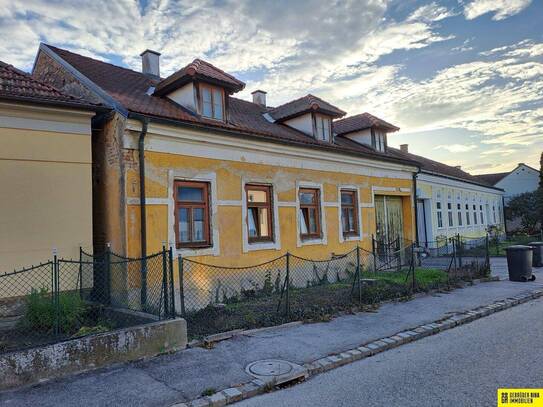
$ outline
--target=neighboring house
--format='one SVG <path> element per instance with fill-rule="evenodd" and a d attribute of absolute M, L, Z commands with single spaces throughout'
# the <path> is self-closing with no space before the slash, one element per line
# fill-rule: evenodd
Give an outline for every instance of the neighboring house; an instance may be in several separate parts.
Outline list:
<path fill-rule="evenodd" d="M 420 166 L 420 173 L 416 175 L 417 223 L 417 234 L 420 244 L 431 247 L 449 237 L 459 234 L 466 237 L 481 237 L 486 235 L 489 226 L 496 226 L 504 232 L 504 220 L 502 199 L 503 191 L 464 171 L 459 167 L 452 167 L 408 152 L 408 147 L 405 143 L 399 150 L 390 149 L 391 153 L 395 152 L 400 157 L 416 161 Z"/>
<path fill-rule="evenodd" d="M 508 204 L 511 199 L 520 194 L 537 190 L 539 186 L 539 171 L 523 163 L 519 163 L 516 168 L 509 172 L 476 175 L 477 178 L 505 191 L 504 196 L 504 201 L 506 209 Z M 506 225 L 507 232 L 513 232 L 521 229 L 522 223 L 519 217 L 513 219 L 507 218 Z"/>
<path fill-rule="evenodd" d="M 539 171 L 523 163 L 519 163 L 516 168 L 509 172 L 475 175 L 478 179 L 505 191 L 504 195 L 505 203 L 506 204 L 514 197 L 520 194 L 537 190 L 539 185 Z"/>
<path fill-rule="evenodd" d="M 96 251 L 109 241 L 113 250 L 131 256 L 155 252 L 165 244 L 172 244 L 175 253 L 209 263 L 233 266 L 253 265 L 289 252 L 309 258 L 320 259 L 349 251 L 358 245 L 371 249 L 370 237 L 378 231 L 384 239 L 399 237 L 411 240 L 415 237 L 413 189 L 413 176 L 417 171 L 417 163 L 387 151 L 387 133 L 398 129 L 375 118 L 370 122 L 347 118 L 338 121 L 345 113 L 322 99 L 308 95 L 277 107 L 266 106 L 266 92 L 255 91 L 251 102 L 232 97 L 246 86 L 233 76 L 199 58 L 163 80 L 159 74 L 159 54 L 148 50 L 142 53 L 143 72 L 133 71 L 42 44 L 36 58 L 33 76 L 69 92 L 109 106 L 115 113 L 103 116 L 93 139 L 95 155 L 95 213 L 100 215 L 101 225 L 95 228 L 94 243 Z M 352 138 L 340 128 L 348 123 Z"/>
<path fill-rule="evenodd" d="M 0 184 L 2 188 L 0 203 L 0 272 L 8 272 L 52 259 L 52 249 L 57 248 L 59 256 L 75 258 L 79 256 L 79 246 L 90 247 L 92 242 L 91 120 L 97 107 L 81 101 L 37 80 L 10 65 L 0 62 L 0 169 Z M 49 276 L 42 276 L 42 283 L 47 286 L 51 281 Z"/>

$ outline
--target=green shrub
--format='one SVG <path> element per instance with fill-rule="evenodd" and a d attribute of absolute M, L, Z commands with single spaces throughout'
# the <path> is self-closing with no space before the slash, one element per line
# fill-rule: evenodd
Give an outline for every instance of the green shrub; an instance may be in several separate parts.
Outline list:
<path fill-rule="evenodd" d="M 39 290 L 32 289 L 31 293 L 25 298 L 26 308 L 25 313 L 21 322 L 24 328 L 39 332 L 45 332 L 49 333 L 53 332 L 57 318 L 60 333 L 70 334 L 77 331 L 81 325 L 82 317 L 85 311 L 84 304 L 77 293 L 60 293 L 58 300 L 58 313 L 52 297 L 44 287 Z"/>

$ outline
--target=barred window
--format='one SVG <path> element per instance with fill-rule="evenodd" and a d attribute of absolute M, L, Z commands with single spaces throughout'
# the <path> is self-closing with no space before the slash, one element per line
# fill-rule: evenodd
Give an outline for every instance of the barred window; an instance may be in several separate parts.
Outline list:
<path fill-rule="evenodd" d="M 205 182 L 176 181 L 174 191 L 175 206 L 176 238 L 176 243 L 177 247 L 205 247 L 210 245 L 210 238 L 209 227 L 210 223 L 209 206 L 209 184 Z"/>
<path fill-rule="evenodd" d="M 247 217 L 248 237 L 249 243 L 254 242 L 273 241 L 273 237 L 272 196 L 272 190 L 271 186 L 261 185 L 245 185 L 247 205 Z"/>

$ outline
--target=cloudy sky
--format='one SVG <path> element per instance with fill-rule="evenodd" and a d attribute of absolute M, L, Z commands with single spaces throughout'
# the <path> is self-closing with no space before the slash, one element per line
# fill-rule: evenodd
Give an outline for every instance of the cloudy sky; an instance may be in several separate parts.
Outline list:
<path fill-rule="evenodd" d="M 392 146 L 408 142 L 410 151 L 479 173 L 509 170 L 520 161 L 539 168 L 539 155 L 543 148 L 543 0 L 452 0 L 448 1 L 386 0 L 343 1 L 323 0 L 237 0 L 155 0 L 131 1 L 127 0 L 82 2 L 67 0 L 0 0 L 0 59 L 29 72 L 40 41 L 138 70 L 140 66 L 139 53 L 147 47 L 161 52 L 161 72 L 164 77 L 196 57 L 201 57 L 236 75 L 247 83 L 246 89 L 238 96 L 249 99 L 251 90 L 258 88 L 268 91 L 269 104 L 277 105 L 308 93 L 314 93 L 352 114 L 369 111 L 401 127 L 401 131 L 389 137 Z"/>

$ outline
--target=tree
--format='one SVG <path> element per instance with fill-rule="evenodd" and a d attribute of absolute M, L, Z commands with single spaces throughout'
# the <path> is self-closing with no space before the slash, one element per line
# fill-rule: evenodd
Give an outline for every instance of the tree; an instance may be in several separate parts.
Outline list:
<path fill-rule="evenodd" d="M 543 204 L 541 197 L 541 189 L 520 194 L 511 199 L 508 204 L 508 216 L 509 220 L 519 217 L 521 220 L 521 226 L 524 232 L 531 234 L 536 232 L 540 219 L 540 215 Z"/>

